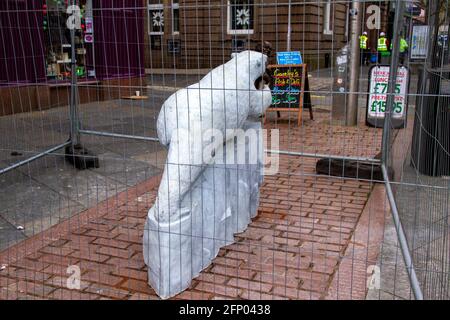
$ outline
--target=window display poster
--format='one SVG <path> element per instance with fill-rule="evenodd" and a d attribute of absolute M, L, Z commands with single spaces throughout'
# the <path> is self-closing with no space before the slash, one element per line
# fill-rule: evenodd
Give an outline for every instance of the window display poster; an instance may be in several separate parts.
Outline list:
<path fill-rule="evenodd" d="M 93 32 L 93 18 L 91 17 L 86 17 L 85 19 L 86 33 L 88 34 L 92 34 Z"/>
<path fill-rule="evenodd" d="M 429 30 L 429 26 L 423 25 L 414 25 L 412 29 L 411 43 L 410 56 L 411 59 L 427 59 L 428 46 L 429 38 L 428 39 Z"/>
<path fill-rule="evenodd" d="M 84 42 L 87 43 L 92 43 L 95 41 L 93 40 L 94 38 L 92 34 L 85 34 L 84 38 Z"/>

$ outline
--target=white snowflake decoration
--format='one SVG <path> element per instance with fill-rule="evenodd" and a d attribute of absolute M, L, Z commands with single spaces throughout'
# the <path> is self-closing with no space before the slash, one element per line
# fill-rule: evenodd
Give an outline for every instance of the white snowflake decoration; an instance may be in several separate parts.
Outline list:
<path fill-rule="evenodd" d="M 157 12 L 153 12 L 152 15 L 153 26 L 162 27 L 164 26 L 164 15 L 162 11 L 155 11 Z"/>
<path fill-rule="evenodd" d="M 249 24 L 250 20 L 250 11 L 248 8 L 245 8 L 241 9 L 237 9 L 236 14 L 236 24 L 239 25 L 245 26 Z"/>

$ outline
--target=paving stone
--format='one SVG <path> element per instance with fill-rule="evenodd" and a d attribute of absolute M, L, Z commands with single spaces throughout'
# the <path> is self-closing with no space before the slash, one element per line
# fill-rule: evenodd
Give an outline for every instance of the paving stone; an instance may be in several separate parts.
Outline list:
<path fill-rule="evenodd" d="M 211 265 L 193 280 L 193 286 L 173 299 L 319 299 L 326 296 L 342 254 L 348 246 L 350 237 L 356 226 L 371 191 L 371 184 L 363 181 L 356 182 L 336 177 L 315 176 L 315 159 L 281 156 L 279 174 L 266 177 L 262 188 L 259 212 L 247 230 L 235 237 L 236 243 L 223 248 Z M 137 194 L 128 193 L 132 185 L 145 181 L 161 171 L 151 162 L 163 162 L 165 154 L 156 149 L 151 151 L 156 154 L 143 152 L 145 144 L 120 142 L 98 137 L 85 137 L 87 145 L 96 149 L 101 161 L 100 168 L 77 173 L 68 168 L 60 159 L 48 159 L 39 170 L 35 168 L 33 180 L 22 176 L 22 183 L 31 183 L 20 201 L 4 196 L 11 209 L 19 202 L 29 202 L 30 194 L 39 186 L 45 186 L 46 190 L 36 195 L 47 201 L 48 220 L 55 214 L 50 203 L 64 200 L 68 208 L 71 201 L 95 208 L 102 198 L 114 199 L 120 194 L 126 194 L 128 201 L 124 204 L 107 206 L 101 209 L 83 225 L 73 227 L 70 231 L 14 264 L 28 270 L 26 276 L 34 272 L 54 281 L 55 289 L 42 298 L 55 299 L 152 299 L 157 298 L 147 282 L 147 269 L 143 261 L 141 244 L 142 230 L 147 211 L 155 199 L 157 184 L 151 189 L 142 190 Z M 344 155 L 373 156 L 379 151 L 380 130 L 363 126 L 339 128 L 329 128 L 329 109 L 315 113 L 314 123 L 306 119 L 302 127 L 293 126 L 286 115 L 275 121 L 267 123 L 266 128 L 280 128 L 280 149 L 322 153 L 333 152 Z M 125 129 L 132 119 L 121 108 L 116 115 L 110 107 L 101 105 L 106 117 L 102 125 L 100 116 L 87 108 L 83 108 L 83 117 L 88 120 L 91 115 L 95 117 L 90 123 L 92 128 L 109 129 L 122 128 L 129 133 L 146 133 L 143 123 Z M 69 290 L 63 287 L 68 263 L 80 266 L 83 290 Z M 57 111 L 48 113 L 53 117 L 48 127 L 58 127 Z M 75 193 L 67 187 L 71 182 L 82 195 L 76 200 Z M 20 298 L 21 291 L 9 293 L 8 298 Z M 5 181 L 2 186 L 16 190 Z M 21 204 L 25 208 L 35 208 L 29 204 Z M 56 167 L 67 171 L 59 174 Z M 69 210 L 65 217 L 76 214 Z M 366 279 L 355 279 L 360 282 Z"/>

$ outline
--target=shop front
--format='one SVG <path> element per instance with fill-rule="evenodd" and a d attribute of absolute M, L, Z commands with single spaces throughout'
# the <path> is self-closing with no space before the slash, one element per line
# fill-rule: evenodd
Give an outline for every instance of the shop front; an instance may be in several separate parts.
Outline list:
<path fill-rule="evenodd" d="M 144 71 L 144 27 L 142 0 L 75 0 L 74 6 L 71 0 L 2 0 L 0 4 L 0 90 L 1 104 L 0 115 L 46 109 L 51 107 L 67 105 L 69 100 L 71 73 L 72 48 L 71 33 L 67 26 L 72 22 L 77 26 L 74 37 L 76 61 L 76 74 L 79 85 L 79 103 L 115 98 L 128 94 L 123 90 L 110 89 L 122 87 L 134 92 L 133 86 L 140 87 L 145 86 Z"/>

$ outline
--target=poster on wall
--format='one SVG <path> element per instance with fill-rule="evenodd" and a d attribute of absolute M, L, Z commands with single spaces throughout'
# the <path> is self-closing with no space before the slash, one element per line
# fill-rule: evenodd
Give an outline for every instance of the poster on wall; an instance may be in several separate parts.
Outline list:
<path fill-rule="evenodd" d="M 93 32 L 93 18 L 91 17 L 86 17 L 85 20 L 85 25 L 86 29 L 85 32 L 89 34 L 92 34 Z"/>
<path fill-rule="evenodd" d="M 386 65 L 382 65 L 380 66 L 374 66 L 370 69 L 369 76 L 369 93 L 367 101 L 366 121 L 368 125 L 378 127 L 383 127 L 386 108 L 387 106 L 387 96 L 390 66 Z M 407 110 L 407 96 L 409 84 L 409 71 L 406 67 L 402 66 L 398 68 L 396 82 L 394 90 L 395 95 L 391 118 L 393 128 L 401 128 L 405 127 Z"/>
<path fill-rule="evenodd" d="M 423 25 L 414 25 L 412 28 L 411 44 L 410 51 L 410 58 L 417 60 L 425 60 L 427 57 L 428 48 L 429 40 L 429 26 Z"/>

